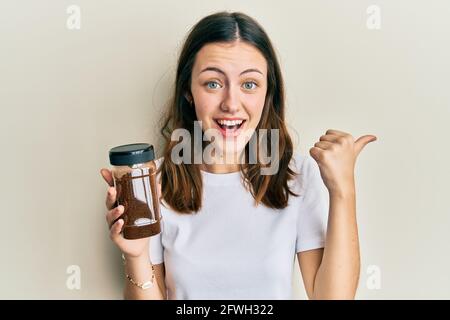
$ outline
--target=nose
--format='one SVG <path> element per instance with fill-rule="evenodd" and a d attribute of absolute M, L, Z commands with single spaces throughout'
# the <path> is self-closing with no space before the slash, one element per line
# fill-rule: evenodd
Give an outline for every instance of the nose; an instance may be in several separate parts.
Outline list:
<path fill-rule="evenodd" d="M 226 91 L 225 89 L 225 95 L 220 108 L 221 108 L 222 111 L 227 112 L 231 114 L 233 114 L 239 111 L 240 106 L 239 105 L 239 92 L 231 86 L 230 85 Z"/>

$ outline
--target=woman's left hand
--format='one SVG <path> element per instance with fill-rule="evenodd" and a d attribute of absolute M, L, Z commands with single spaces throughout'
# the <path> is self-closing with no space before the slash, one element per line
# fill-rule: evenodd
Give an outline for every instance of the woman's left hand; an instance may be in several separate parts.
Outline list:
<path fill-rule="evenodd" d="M 347 192 L 354 192 L 354 169 L 357 157 L 361 151 L 367 144 L 376 140 L 376 136 L 370 135 L 366 135 L 362 136 L 355 141 L 352 135 L 338 130 L 327 130 L 325 135 L 321 136 L 318 142 L 310 150 L 310 154 L 318 164 L 323 181 L 331 194 L 343 194 Z"/>

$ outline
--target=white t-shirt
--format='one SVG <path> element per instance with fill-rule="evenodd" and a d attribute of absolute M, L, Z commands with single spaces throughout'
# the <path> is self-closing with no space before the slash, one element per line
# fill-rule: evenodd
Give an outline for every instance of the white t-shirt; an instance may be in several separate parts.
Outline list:
<path fill-rule="evenodd" d="M 292 299 L 292 290 L 291 286 L 295 255 L 299 252 L 324 247 L 328 215 L 328 192 L 321 178 L 317 163 L 309 156 L 303 156 L 295 154 L 290 167 L 299 174 L 291 183 L 292 189 L 299 197 L 289 195 L 289 205 L 284 209 L 279 210 L 268 208 L 262 204 L 254 207 L 254 199 L 241 182 L 241 172 L 222 174 L 215 174 L 202 171 L 203 185 L 203 206 L 199 212 L 192 214 L 179 214 L 167 207 L 161 206 L 162 224 L 162 232 L 150 238 L 150 259 L 152 264 L 165 263 L 166 274 L 165 281 L 169 299 Z"/>

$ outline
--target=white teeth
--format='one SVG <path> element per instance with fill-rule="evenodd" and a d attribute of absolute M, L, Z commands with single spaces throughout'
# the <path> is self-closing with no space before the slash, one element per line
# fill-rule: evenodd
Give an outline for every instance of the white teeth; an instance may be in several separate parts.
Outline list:
<path fill-rule="evenodd" d="M 230 126 L 240 125 L 243 121 L 244 120 L 224 120 L 220 119 L 216 121 L 221 125 L 225 125 Z"/>

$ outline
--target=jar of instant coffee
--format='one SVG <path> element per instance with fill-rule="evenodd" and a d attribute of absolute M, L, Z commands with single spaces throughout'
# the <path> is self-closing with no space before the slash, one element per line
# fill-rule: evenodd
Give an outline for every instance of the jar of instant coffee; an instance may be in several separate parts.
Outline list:
<path fill-rule="evenodd" d="M 121 217 L 125 221 L 122 229 L 124 238 L 129 239 L 136 239 L 148 237 L 160 233 L 160 212 L 158 192 L 156 184 L 156 165 L 154 161 L 155 158 L 153 146 L 145 143 L 138 143 L 119 146 L 112 148 L 109 152 L 109 156 L 112 167 L 112 173 L 117 194 L 117 205 L 124 205 L 124 211 Z"/>

